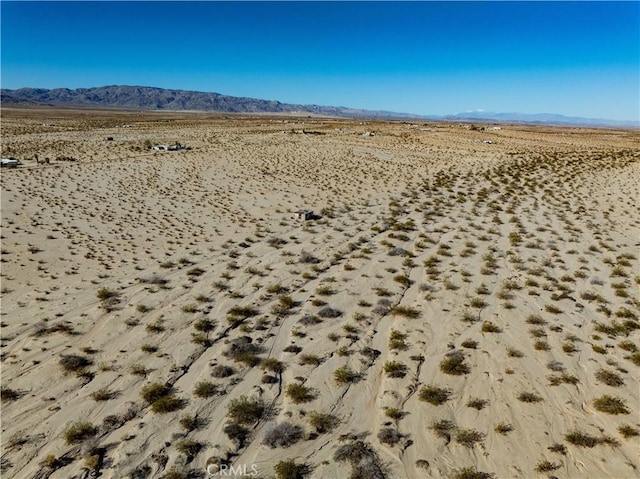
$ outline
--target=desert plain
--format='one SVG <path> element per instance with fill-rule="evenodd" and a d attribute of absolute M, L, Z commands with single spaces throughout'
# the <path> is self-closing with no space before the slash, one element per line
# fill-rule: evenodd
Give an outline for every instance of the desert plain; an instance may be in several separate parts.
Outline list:
<path fill-rule="evenodd" d="M 206 478 L 215 477 L 298 478 L 639 478 L 640 255 L 640 131 L 515 125 L 372 121 L 311 117 L 2 107 L 2 157 L 17 157 L 24 166 L 1 170 L 1 286 L 2 478 Z M 179 151 L 155 151 L 150 145 L 186 145 Z M 295 217 L 298 210 L 313 210 L 310 220 Z"/>

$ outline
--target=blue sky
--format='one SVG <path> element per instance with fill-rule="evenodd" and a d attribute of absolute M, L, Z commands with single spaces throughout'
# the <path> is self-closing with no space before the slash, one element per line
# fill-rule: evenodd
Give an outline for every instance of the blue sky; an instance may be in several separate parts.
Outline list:
<path fill-rule="evenodd" d="M 1 2 L 1 87 L 74 88 L 121 84 L 205 91 L 298 103 L 329 105 L 424 114 L 447 114 L 479 109 L 499 112 L 550 113 L 621 120 L 640 120 L 640 2 L 128 2 Z"/>

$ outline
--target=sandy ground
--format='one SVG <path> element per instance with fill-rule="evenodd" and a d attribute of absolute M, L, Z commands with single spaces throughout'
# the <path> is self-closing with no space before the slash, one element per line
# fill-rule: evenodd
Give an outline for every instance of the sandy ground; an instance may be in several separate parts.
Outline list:
<path fill-rule="evenodd" d="M 140 478 L 225 477 L 384 478 L 639 478 L 639 353 L 640 133 L 628 131 L 481 125 L 378 123 L 330 119 L 4 108 L 2 112 L 2 157 L 17 156 L 25 166 L 1 172 L 2 240 L 2 478 Z M 144 144 L 185 143 L 189 150 L 153 153 Z M 293 211 L 310 207 L 318 216 L 308 221 L 293 219 Z M 282 471 L 289 460 L 307 468 L 298 474 Z"/>

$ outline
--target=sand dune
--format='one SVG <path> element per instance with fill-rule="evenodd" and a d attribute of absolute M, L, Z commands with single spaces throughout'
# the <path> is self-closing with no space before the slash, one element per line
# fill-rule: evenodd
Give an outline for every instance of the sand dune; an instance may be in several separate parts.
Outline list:
<path fill-rule="evenodd" d="M 633 131 L 504 126 L 499 130 L 476 130 L 464 125 L 390 123 L 311 118 L 218 116 L 199 114 L 3 109 L 2 155 L 20 158 L 25 167 L 2 171 L 2 476 L 9 478 L 157 478 L 204 477 L 234 477 L 386 478 L 624 478 L 639 477 L 639 353 L 640 135 Z M 148 144 L 188 144 L 189 150 L 153 153 Z M 311 207 L 318 216 L 309 222 L 292 218 L 294 211 Z"/>

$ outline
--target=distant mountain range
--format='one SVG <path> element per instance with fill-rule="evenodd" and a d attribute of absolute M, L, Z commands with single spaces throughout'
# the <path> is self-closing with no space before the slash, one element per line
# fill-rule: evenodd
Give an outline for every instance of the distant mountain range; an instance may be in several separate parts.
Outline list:
<path fill-rule="evenodd" d="M 15 90 L 0 89 L 0 101 L 5 105 L 38 105 L 137 109 L 144 110 L 201 111 L 232 113 L 298 113 L 345 117 L 398 118 L 414 118 L 418 116 L 399 113 L 328 106 L 287 104 L 276 101 L 230 96 L 214 93 L 167 89 L 151 87 L 115 85 L 91 88 L 70 89 L 62 88 L 55 89 L 23 88 Z"/>
<path fill-rule="evenodd" d="M 481 111 L 472 111 L 450 116 L 440 117 L 443 119 L 454 119 L 470 121 L 492 121 L 508 123 L 539 124 L 550 125 L 585 126 L 599 126 L 629 128 L 640 128 L 640 120 L 636 121 L 625 121 L 563 116 L 564 115 L 545 113 L 536 114 L 514 113 L 500 113 Z"/>
<path fill-rule="evenodd" d="M 101 87 L 73 89 L 61 88 L 56 89 L 24 88 L 14 90 L 0 89 L 0 101 L 3 105 L 117 108 L 147 110 L 200 111 L 231 113 L 293 113 L 356 118 L 453 121 L 486 121 L 510 123 L 635 128 L 640 127 L 640 121 L 621 121 L 573 117 L 551 114 L 496 113 L 477 111 L 441 116 L 430 116 L 384 111 L 375 111 L 343 107 L 291 104 L 259 99 L 223 95 L 218 93 L 189 91 L 139 86 L 114 85 Z"/>

